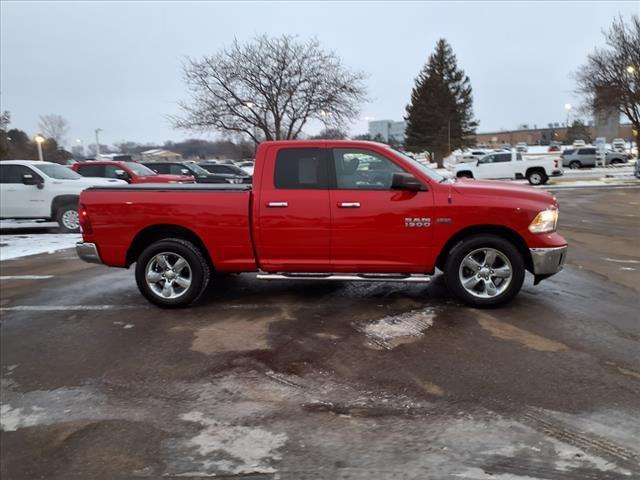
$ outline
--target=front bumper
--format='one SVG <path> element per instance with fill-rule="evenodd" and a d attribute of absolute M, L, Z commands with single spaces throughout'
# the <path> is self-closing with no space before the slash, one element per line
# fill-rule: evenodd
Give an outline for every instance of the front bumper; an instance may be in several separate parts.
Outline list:
<path fill-rule="evenodd" d="M 567 245 L 551 248 L 530 248 L 533 267 L 533 274 L 537 276 L 547 276 L 552 275 L 562 270 L 564 264 L 566 259 Z"/>
<path fill-rule="evenodd" d="M 76 245 L 76 251 L 80 259 L 84 260 L 86 262 L 90 263 L 103 264 L 98 251 L 97 247 L 94 243 L 82 242 L 78 242 Z"/>

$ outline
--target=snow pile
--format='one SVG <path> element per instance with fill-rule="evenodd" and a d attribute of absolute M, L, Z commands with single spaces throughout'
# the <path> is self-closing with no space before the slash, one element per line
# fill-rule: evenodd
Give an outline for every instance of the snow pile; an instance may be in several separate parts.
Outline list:
<path fill-rule="evenodd" d="M 5 220 L 0 220 L 0 229 L 16 229 L 49 228 L 57 228 L 59 223 L 55 222 L 49 222 L 30 220 L 17 220 L 7 219 Z"/>
<path fill-rule="evenodd" d="M 81 234 L 38 234 L 36 235 L 0 235 L 0 261 L 18 258 L 26 256 L 47 253 L 53 253 L 60 250 L 74 248 L 76 243 L 82 240 Z"/>

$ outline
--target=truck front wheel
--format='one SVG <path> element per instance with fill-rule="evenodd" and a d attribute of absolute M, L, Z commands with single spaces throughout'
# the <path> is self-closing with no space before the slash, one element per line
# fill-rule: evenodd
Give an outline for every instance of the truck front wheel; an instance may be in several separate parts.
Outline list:
<path fill-rule="evenodd" d="M 459 299 L 470 306 L 479 307 L 494 307 L 502 305 L 512 300 L 519 291 L 523 283 L 525 274 L 525 267 L 523 259 L 516 247 L 510 242 L 498 236 L 486 234 L 465 238 L 452 249 L 444 267 L 445 282 L 450 291 Z"/>
<path fill-rule="evenodd" d="M 178 308 L 187 306 L 196 301 L 206 289 L 209 281 L 210 275 L 208 262 L 199 248 L 191 242 L 181 239 L 173 238 L 158 241 L 152 244 L 143 251 L 137 259 L 135 272 L 136 282 L 140 291 L 145 298 L 152 303 L 163 308 Z"/>
<path fill-rule="evenodd" d="M 61 233 L 76 233 L 80 231 L 79 216 L 76 204 L 66 204 L 59 207 L 56 213 L 56 219 Z"/>

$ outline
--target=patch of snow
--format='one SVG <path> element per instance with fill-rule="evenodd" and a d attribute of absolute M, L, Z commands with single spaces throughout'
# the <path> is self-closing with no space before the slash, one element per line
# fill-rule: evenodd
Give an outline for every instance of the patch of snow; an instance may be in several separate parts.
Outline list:
<path fill-rule="evenodd" d="M 608 258 L 604 258 L 605 261 L 614 262 L 614 263 L 633 264 L 640 264 L 640 261 L 636 260 L 635 260 L 615 259 L 606 257 Z"/>
<path fill-rule="evenodd" d="M 205 471 L 214 468 L 237 475 L 261 473 L 276 473 L 275 469 L 269 462 L 273 460 L 278 460 L 282 458 L 278 450 L 284 446 L 287 440 L 287 435 L 283 433 L 275 434 L 261 428 L 231 425 L 205 416 L 202 412 L 194 411 L 180 415 L 182 420 L 198 423 L 204 427 L 190 442 L 192 446 L 196 448 L 201 457 L 211 457 L 212 452 L 222 452 L 232 459 L 207 460 Z"/>
<path fill-rule="evenodd" d="M 76 243 L 82 239 L 81 234 L 38 234 L 34 235 L 0 235 L 0 261 L 18 258 L 33 255 L 47 253 L 53 253 L 60 250 L 74 248 Z"/>
<path fill-rule="evenodd" d="M 421 311 L 413 311 L 403 314 L 384 317 L 371 323 L 361 323 L 353 325 L 357 330 L 365 334 L 368 340 L 367 346 L 376 349 L 385 349 L 389 350 L 394 348 L 401 344 L 414 341 L 423 336 L 423 332 L 433 325 L 434 313 L 428 309 Z"/>
<path fill-rule="evenodd" d="M 3 404 L 0 408 L 0 430 L 7 432 L 10 431 L 15 431 L 20 428 L 33 426 L 41 423 L 46 417 L 46 412 L 40 407 L 34 406 L 29 409 L 23 408 L 14 408 L 7 404 Z"/>

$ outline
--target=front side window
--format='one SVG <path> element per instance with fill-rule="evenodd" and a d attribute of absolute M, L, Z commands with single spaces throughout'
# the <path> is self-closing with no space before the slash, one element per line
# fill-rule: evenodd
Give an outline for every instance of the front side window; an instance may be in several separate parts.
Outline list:
<path fill-rule="evenodd" d="M 55 164 L 41 164 L 33 166 L 40 171 L 49 177 L 54 179 L 67 180 L 75 180 L 81 178 L 81 175 L 68 168 L 61 165 Z"/>
<path fill-rule="evenodd" d="M 23 175 L 28 174 L 32 175 L 36 178 L 42 180 L 40 176 L 34 172 L 31 168 L 21 165 L 0 165 L 0 183 L 5 184 L 23 184 Z"/>
<path fill-rule="evenodd" d="M 374 190 L 390 190 L 392 183 L 393 173 L 404 172 L 404 170 L 388 159 L 372 151 L 361 149 L 333 149 L 332 152 L 336 175 L 336 189 Z"/>
<path fill-rule="evenodd" d="M 293 148 L 291 149 L 283 149 L 278 152 L 275 161 L 274 185 L 278 189 L 328 189 L 328 177 L 326 157 L 324 149 L 314 148 Z"/>
<path fill-rule="evenodd" d="M 595 148 L 583 148 L 585 149 L 580 149 L 578 152 L 579 155 L 595 155 L 596 151 Z"/>
<path fill-rule="evenodd" d="M 107 178 L 117 179 L 122 178 L 122 174 L 120 177 L 117 172 L 123 172 L 124 170 L 120 167 L 116 165 L 105 165 L 104 168 L 104 176 Z"/>
<path fill-rule="evenodd" d="M 496 155 L 489 155 L 482 158 L 477 162 L 480 164 L 489 164 L 494 162 L 495 160 Z"/>

